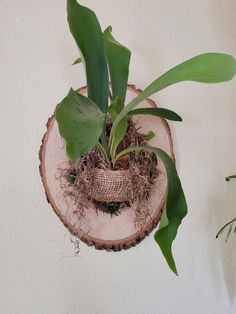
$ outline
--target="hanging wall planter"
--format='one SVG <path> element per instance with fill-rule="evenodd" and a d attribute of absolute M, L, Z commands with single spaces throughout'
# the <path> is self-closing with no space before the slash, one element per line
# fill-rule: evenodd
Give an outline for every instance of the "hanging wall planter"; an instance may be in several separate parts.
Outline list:
<path fill-rule="evenodd" d="M 122 249 L 126 249 L 139 243 L 157 224 L 160 218 L 164 203 L 166 194 L 167 180 L 164 166 L 161 161 L 158 165 L 158 175 L 152 188 L 151 194 L 147 204 L 143 211 L 149 214 L 144 224 L 140 227 L 135 226 L 135 206 L 124 206 L 115 216 L 98 209 L 93 201 L 88 201 L 83 209 L 84 217 L 80 216 L 80 209 L 76 206 L 74 196 L 67 192 L 69 183 L 62 176 L 61 169 L 67 169 L 70 167 L 63 140 L 60 135 L 57 122 L 54 115 L 49 120 L 47 126 L 47 131 L 44 136 L 40 153 L 41 164 L 40 168 L 47 198 L 52 207 L 63 223 L 69 230 L 73 234 L 77 236 L 82 240 L 89 245 L 93 245 L 98 249 L 102 249 L 118 251 Z M 117 202 L 128 201 L 132 195 L 121 193 L 126 197 L 120 197 L 119 191 L 128 192 L 128 183 L 127 174 L 128 170 L 109 170 L 97 169 L 95 179 L 93 192 L 90 198 L 98 201 Z M 155 135 L 149 142 L 149 144 L 159 147 L 173 158 L 173 148 L 170 130 L 166 120 L 158 117 L 145 115 L 136 117 L 136 124 L 142 134 L 147 134 L 151 129 Z M 127 93 L 127 99 L 133 99 L 141 91 L 136 89 L 134 85 L 129 85 Z M 115 189 L 115 196 L 112 192 L 113 198 L 110 195 L 112 182 L 114 185 L 114 175 L 121 177 L 118 188 Z M 152 108 L 156 104 L 152 101 L 148 99 L 141 103 L 142 107 Z M 107 177 L 108 185 L 99 189 L 99 183 L 103 183 L 104 173 Z M 86 93 L 86 88 L 82 88 L 78 91 L 83 94 Z M 100 189 L 100 194 L 96 193 Z"/>
<path fill-rule="evenodd" d="M 102 32 L 95 14 L 89 9 L 78 4 L 76 0 L 67 0 L 68 20 L 71 32 L 81 52 L 81 58 L 77 59 L 75 64 L 83 62 L 86 72 L 87 88 L 82 88 L 77 91 L 71 89 L 68 94 L 56 108 L 55 113 L 48 121 L 47 128 L 40 151 L 40 171 L 47 198 L 56 213 L 67 228 L 85 242 L 99 249 L 114 250 L 126 249 L 137 244 L 161 221 L 154 237 L 172 271 L 177 274 L 175 263 L 172 253 L 172 243 L 176 236 L 178 228 L 187 213 L 187 206 L 183 190 L 175 167 L 171 135 L 166 119 L 174 121 L 182 121 L 181 117 L 174 112 L 167 109 L 157 107 L 148 97 L 170 85 L 184 81 L 193 81 L 205 83 L 216 83 L 231 80 L 236 72 L 236 61 L 231 55 L 217 53 L 202 54 L 186 61 L 171 69 L 155 80 L 142 91 L 137 89 L 132 85 L 127 86 L 131 52 L 113 38 L 111 26 Z"/>

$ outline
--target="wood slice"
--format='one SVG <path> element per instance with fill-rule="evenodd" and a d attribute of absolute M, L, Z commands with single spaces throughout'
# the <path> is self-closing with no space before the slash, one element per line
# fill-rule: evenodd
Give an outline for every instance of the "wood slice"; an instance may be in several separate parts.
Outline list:
<path fill-rule="evenodd" d="M 44 187 L 47 199 L 55 212 L 68 230 L 74 235 L 78 237 L 89 246 L 95 246 L 96 249 L 103 249 L 117 251 L 134 246 L 142 240 L 150 233 L 157 224 L 160 219 L 166 194 L 167 182 L 164 165 L 160 160 L 158 163 L 158 169 L 160 173 L 155 183 L 155 188 L 151 193 L 148 204 L 151 215 L 143 228 L 134 227 L 134 210 L 129 207 L 123 208 L 118 216 L 113 215 L 112 217 L 108 214 L 101 211 L 97 211 L 92 202 L 85 210 L 86 214 L 86 218 L 82 225 L 77 213 L 73 199 L 65 196 L 59 178 L 59 170 L 68 166 L 68 158 L 65 151 L 65 144 L 59 133 L 57 122 L 52 114 L 47 123 L 47 131 L 42 139 L 42 143 L 39 154 L 40 162 L 40 173 Z M 170 129 L 166 121 L 158 117 L 143 115 L 134 116 L 141 133 L 145 134 L 152 130 L 156 136 L 149 142 L 151 146 L 159 147 L 165 151 L 174 159 L 173 146 Z M 127 94 L 127 102 L 134 98 L 142 90 L 136 89 L 134 85 L 128 85 Z M 138 107 L 144 107 L 157 106 L 152 100 L 149 99 L 142 102 Z M 86 86 L 79 89 L 82 94 L 86 94 Z"/>

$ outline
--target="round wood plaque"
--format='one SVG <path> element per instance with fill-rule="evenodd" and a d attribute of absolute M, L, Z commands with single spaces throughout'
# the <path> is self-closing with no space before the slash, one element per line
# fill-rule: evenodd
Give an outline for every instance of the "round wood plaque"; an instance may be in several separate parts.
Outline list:
<path fill-rule="evenodd" d="M 166 194 L 167 182 L 164 165 L 160 160 L 158 163 L 158 169 L 160 173 L 155 183 L 155 187 L 151 193 L 148 204 L 149 207 L 150 217 L 143 228 L 135 227 L 134 220 L 134 210 L 129 207 L 122 208 L 121 212 L 118 216 L 114 215 L 112 216 L 101 211 L 97 211 L 95 207 L 92 203 L 85 209 L 86 215 L 82 225 L 75 206 L 73 199 L 64 193 L 59 178 L 59 169 L 65 168 L 68 164 L 68 158 L 65 151 L 65 144 L 59 133 L 57 122 L 52 114 L 47 123 L 47 130 L 43 138 L 39 154 L 40 162 L 40 173 L 44 187 L 47 199 L 54 211 L 68 230 L 74 235 L 78 237 L 89 246 L 95 246 L 96 249 L 103 249 L 117 251 L 134 246 L 142 240 L 150 233 L 157 224 L 160 219 Z M 156 136 L 149 141 L 150 145 L 158 147 L 162 149 L 166 152 L 174 159 L 173 146 L 170 129 L 167 123 L 164 119 L 158 117 L 145 115 L 134 116 L 141 133 L 145 134 L 152 130 Z M 128 102 L 134 98 L 142 90 L 136 89 L 134 85 L 128 85 L 127 94 L 126 98 Z M 144 107 L 157 106 L 152 100 L 148 99 L 140 103 L 139 107 Z M 81 87 L 78 92 L 86 94 L 86 87 Z"/>

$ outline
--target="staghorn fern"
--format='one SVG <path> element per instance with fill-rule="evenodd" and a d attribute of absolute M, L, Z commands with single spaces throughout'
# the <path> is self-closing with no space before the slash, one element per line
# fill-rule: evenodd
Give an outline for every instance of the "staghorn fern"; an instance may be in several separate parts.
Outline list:
<path fill-rule="evenodd" d="M 111 34 L 112 28 L 108 27 L 103 33 L 95 13 L 88 8 L 79 4 L 76 0 L 67 0 L 67 16 L 70 29 L 82 56 L 73 63 L 83 62 L 86 74 L 88 93 L 88 97 L 80 95 L 72 89 L 56 108 L 56 117 L 61 135 L 65 139 L 67 154 L 71 161 L 75 161 L 92 148 L 98 147 L 108 164 L 112 167 L 118 158 L 135 150 L 148 150 L 154 152 L 163 162 L 166 169 L 168 179 L 166 200 L 159 228 L 154 235 L 155 240 L 160 247 L 165 258 L 172 271 L 177 274 L 175 263 L 172 253 L 172 244 L 176 236 L 178 228 L 187 213 L 187 205 L 182 187 L 173 161 L 165 152 L 158 148 L 148 146 L 130 147 L 123 152 L 117 153 L 117 147 L 125 136 L 128 124 L 128 116 L 143 114 L 153 115 L 175 121 L 182 121 L 181 117 L 174 112 L 164 108 L 142 108 L 136 109 L 137 105 L 151 95 L 171 85 L 185 81 L 194 81 L 204 83 L 217 83 L 231 80 L 236 73 L 236 60 L 231 56 L 227 54 L 211 52 L 196 56 L 174 67 L 156 79 L 150 84 L 135 98 L 126 105 L 125 100 L 131 52 L 117 41 Z M 113 123 L 108 142 L 105 132 L 105 123 L 108 116 L 112 119 Z M 109 75 L 111 81 L 112 93 L 109 89 Z M 111 100 L 110 107 L 108 101 L 109 95 Z"/>

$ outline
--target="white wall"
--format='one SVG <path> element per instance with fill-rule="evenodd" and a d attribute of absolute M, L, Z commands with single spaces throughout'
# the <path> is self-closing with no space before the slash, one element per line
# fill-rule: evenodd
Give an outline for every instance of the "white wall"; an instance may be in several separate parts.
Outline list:
<path fill-rule="evenodd" d="M 12 1 L 0 0 L 0 125 L 1 151 L 0 166 L 1 170 L 0 181 L 1 218 L 0 223 L 0 314 L 88 314 L 92 313 L 101 314 L 170 314 L 174 313 L 207 314 L 236 313 L 236 266 L 235 235 L 226 245 L 223 238 L 215 241 L 214 236 L 221 225 L 236 214 L 236 182 L 226 183 L 223 177 L 236 171 L 236 150 L 235 146 L 236 122 L 236 79 L 232 82 L 214 86 L 186 83 L 169 88 L 154 97 L 160 104 L 178 112 L 185 119 L 182 124 L 172 124 L 178 168 L 189 205 L 189 214 L 182 225 L 174 245 L 174 251 L 179 272 L 178 278 L 171 273 L 153 239 L 153 234 L 136 247 L 124 252 L 114 253 L 101 252 L 82 244 L 79 256 L 75 257 L 69 234 L 46 202 L 38 171 L 38 152 L 46 121 L 53 111 L 55 106 L 67 92 L 70 86 L 78 87 L 86 83 L 81 66 L 69 66 L 78 55 L 77 49 L 69 32 L 66 19 L 65 1 L 61 0 L 18 0 Z M 207 51 L 222 51 L 236 55 L 236 0 L 164 0 L 110 0 L 80 1 L 96 11 L 103 28 L 112 23 L 115 36 L 133 50 L 130 81 L 142 88 L 168 68 L 194 55 Z"/>

